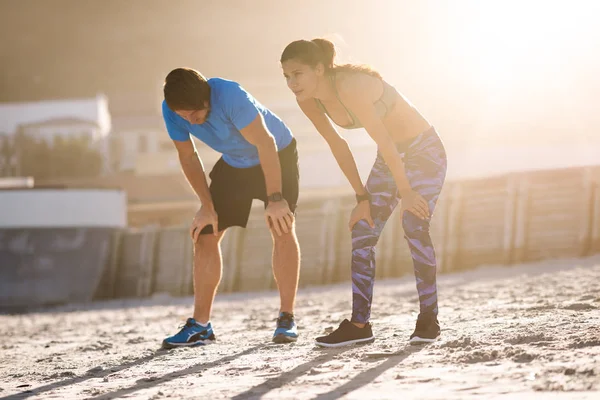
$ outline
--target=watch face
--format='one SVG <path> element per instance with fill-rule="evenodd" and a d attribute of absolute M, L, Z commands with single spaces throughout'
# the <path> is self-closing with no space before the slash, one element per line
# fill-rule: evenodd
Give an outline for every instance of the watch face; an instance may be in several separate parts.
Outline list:
<path fill-rule="evenodd" d="M 279 193 L 273 193 L 273 194 L 269 196 L 269 200 L 272 201 L 281 201 L 283 199 L 282 194 L 278 192 Z"/>

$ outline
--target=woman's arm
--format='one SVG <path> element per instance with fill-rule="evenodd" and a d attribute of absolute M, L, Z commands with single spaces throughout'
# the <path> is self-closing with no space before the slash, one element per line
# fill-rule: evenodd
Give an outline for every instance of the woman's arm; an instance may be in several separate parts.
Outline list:
<path fill-rule="evenodd" d="M 350 148 L 346 141 L 337 131 L 325 114 L 318 107 L 314 99 L 312 98 L 298 103 L 303 112 L 311 121 L 317 130 L 327 142 L 336 160 L 342 171 L 350 183 L 357 195 L 363 195 L 367 193 L 364 187 L 357 168 L 356 163 Z"/>
<path fill-rule="evenodd" d="M 371 97 L 364 94 L 373 92 L 373 85 L 378 82 L 369 76 L 356 74 L 342 81 L 338 86 L 339 97 L 361 122 L 366 131 L 375 141 L 382 156 L 393 176 L 399 193 L 411 212 L 423 219 L 429 218 L 429 208 L 425 200 L 412 189 L 406 174 L 403 161 L 391 136 L 377 112 Z"/>

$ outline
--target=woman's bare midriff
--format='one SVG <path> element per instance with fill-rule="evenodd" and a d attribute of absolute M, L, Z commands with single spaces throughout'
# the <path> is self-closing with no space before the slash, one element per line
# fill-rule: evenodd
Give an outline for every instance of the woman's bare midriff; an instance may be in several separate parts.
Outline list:
<path fill-rule="evenodd" d="M 402 143 L 408 141 L 426 131 L 431 127 L 430 123 L 410 104 L 401 97 L 399 97 L 394 107 L 383 120 L 384 124 L 395 143 Z"/>

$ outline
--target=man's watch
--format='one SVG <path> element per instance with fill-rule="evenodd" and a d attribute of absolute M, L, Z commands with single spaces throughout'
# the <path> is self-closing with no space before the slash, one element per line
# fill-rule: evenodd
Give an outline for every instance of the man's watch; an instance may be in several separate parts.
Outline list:
<path fill-rule="evenodd" d="M 361 195 L 357 194 L 356 195 L 356 199 L 357 203 L 359 203 L 363 201 L 369 201 L 370 203 L 371 197 L 371 196 L 369 192 L 365 192 L 367 193 Z"/>
<path fill-rule="evenodd" d="M 281 192 L 277 192 L 270 194 L 268 197 L 268 201 L 271 202 L 277 202 L 283 200 L 283 196 Z"/>

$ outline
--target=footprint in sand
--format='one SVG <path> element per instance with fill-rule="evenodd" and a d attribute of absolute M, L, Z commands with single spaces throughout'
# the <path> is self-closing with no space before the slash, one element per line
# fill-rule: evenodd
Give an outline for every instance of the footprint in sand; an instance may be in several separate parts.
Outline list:
<path fill-rule="evenodd" d="M 463 336 L 459 338 L 454 340 L 448 341 L 438 346 L 441 348 L 461 348 L 474 347 L 479 345 L 481 344 L 471 338 L 466 336 Z"/>
<path fill-rule="evenodd" d="M 597 309 L 597 307 L 587 303 L 575 303 L 562 307 L 562 309 L 569 310 L 580 311 Z"/>
<path fill-rule="evenodd" d="M 555 340 L 555 338 L 550 336 L 545 335 L 540 333 L 540 334 L 523 335 L 519 335 L 511 338 L 506 339 L 505 342 L 513 345 L 522 344 L 527 344 L 541 342 L 550 342 Z"/>

